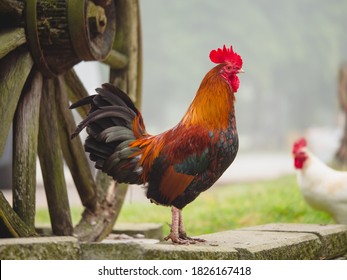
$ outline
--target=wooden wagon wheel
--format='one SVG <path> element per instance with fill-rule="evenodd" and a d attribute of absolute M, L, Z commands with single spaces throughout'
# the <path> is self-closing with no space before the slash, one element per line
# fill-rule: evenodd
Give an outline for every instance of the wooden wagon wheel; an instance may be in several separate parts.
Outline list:
<path fill-rule="evenodd" d="M 94 180 L 80 139 L 70 141 L 70 135 L 76 126 L 72 114 L 68 109 L 69 101 L 74 102 L 88 94 L 72 67 L 82 60 L 97 60 L 110 65 L 110 81 L 129 93 L 130 97 L 140 106 L 141 86 L 141 38 L 138 0 L 13 0 L 0 0 L 0 157 L 3 151 L 11 123 L 13 121 L 13 210 L 0 191 L 0 236 L 8 236 L 21 237 L 37 235 L 34 224 L 35 214 L 36 160 L 37 153 L 40 161 L 51 221 L 53 234 L 58 235 L 74 235 L 85 241 L 94 241 L 103 239 L 111 230 L 116 220 L 128 186 L 115 184 L 104 174 L 99 172 Z M 63 171 L 63 158 L 69 167 L 82 203 L 85 208 L 81 221 L 73 228 L 67 194 L 66 184 Z M 78 113 L 84 118 L 89 108 L 81 108 Z"/>

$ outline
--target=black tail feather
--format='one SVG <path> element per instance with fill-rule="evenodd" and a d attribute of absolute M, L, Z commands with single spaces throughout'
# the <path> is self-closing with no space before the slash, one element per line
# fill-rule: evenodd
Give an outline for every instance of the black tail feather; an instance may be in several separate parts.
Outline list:
<path fill-rule="evenodd" d="M 85 142 L 85 151 L 90 153 L 90 159 L 95 162 L 95 167 L 102 170 L 119 182 L 141 184 L 138 159 L 130 156 L 137 152 L 139 148 L 130 148 L 129 144 L 136 139 L 132 129 L 134 118 L 138 116 L 139 112 L 127 94 L 110 84 L 103 84 L 101 88 L 95 89 L 98 94 L 86 97 L 76 102 L 69 107 L 72 109 L 86 105 L 92 105 L 87 117 L 77 126 L 75 131 L 72 133 L 71 138 L 75 137 L 86 127 L 88 136 Z"/>
<path fill-rule="evenodd" d="M 93 103 L 93 99 L 94 99 L 96 95 L 93 95 L 86 97 L 74 103 L 68 108 L 73 109 L 86 105 L 89 105 Z"/>
<path fill-rule="evenodd" d="M 89 114 L 87 118 L 82 121 L 77 127 L 75 131 L 71 136 L 71 138 L 73 138 L 79 134 L 83 129 L 91 123 L 95 122 L 98 120 L 105 118 L 111 119 L 114 118 L 119 118 L 125 120 L 128 126 L 131 126 L 132 121 L 136 115 L 135 114 L 135 113 L 127 108 L 122 107 L 118 106 L 107 106 L 109 107 L 104 107 L 94 111 Z M 116 121 L 114 124 L 117 125 Z"/>
<path fill-rule="evenodd" d="M 129 96 L 120 89 L 115 87 L 111 84 L 110 83 L 106 83 L 102 85 L 103 89 L 105 89 L 105 94 L 108 90 L 108 92 L 114 92 L 126 105 L 137 114 L 138 114 L 138 110 L 137 109 L 132 101 Z"/>

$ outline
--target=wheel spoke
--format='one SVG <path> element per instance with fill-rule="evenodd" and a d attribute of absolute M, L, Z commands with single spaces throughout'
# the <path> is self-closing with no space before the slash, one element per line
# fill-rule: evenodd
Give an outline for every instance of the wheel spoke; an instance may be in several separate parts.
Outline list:
<path fill-rule="evenodd" d="M 25 33 L 23 28 L 10 28 L 6 29 L 0 30 L 0 43 L 1 41 L 0 48 L 0 59 L 5 56 L 10 52 L 26 42 Z"/>
<path fill-rule="evenodd" d="M 73 103 L 89 95 L 83 84 L 73 69 L 71 69 L 64 74 L 64 78 L 66 83 L 66 89 L 68 96 L 69 100 Z M 77 110 L 81 117 L 84 118 L 87 116 L 89 110 L 89 106 L 81 106 L 83 107 L 78 107 Z"/>
<path fill-rule="evenodd" d="M 41 73 L 35 71 L 27 81 L 19 103 L 16 112 L 13 124 L 13 197 L 13 207 L 15 211 L 30 228 L 34 231 L 35 221 L 35 202 L 36 180 L 36 158 L 38 143 L 38 135 L 39 119 L 40 103 L 42 88 L 42 77 Z"/>
<path fill-rule="evenodd" d="M 55 96 L 53 80 L 49 79 L 45 79 L 43 85 L 43 90 L 40 107 L 39 141 L 38 150 L 42 173 L 47 199 L 52 226 L 53 234 L 58 235 L 72 235 L 73 231 L 69 204 L 63 167 L 63 161 L 57 122 L 57 116 L 55 102 Z"/>
<path fill-rule="evenodd" d="M 0 102 L 1 106 L 0 115 L 0 132 L 1 130 L 0 139 L 0 156 L 1 156 L 6 143 L 7 138 L 8 134 L 15 112 L 23 87 L 33 65 L 32 59 L 29 53 L 25 51 L 17 49 L 9 54 L 0 61 Z"/>

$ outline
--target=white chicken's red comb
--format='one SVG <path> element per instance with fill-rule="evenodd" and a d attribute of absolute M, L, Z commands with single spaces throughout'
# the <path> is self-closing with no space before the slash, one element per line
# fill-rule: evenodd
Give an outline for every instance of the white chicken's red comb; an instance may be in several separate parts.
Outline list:
<path fill-rule="evenodd" d="M 301 138 L 295 142 L 293 146 L 293 151 L 292 149 L 293 154 L 297 153 L 298 151 L 307 146 L 307 142 L 305 138 Z"/>
<path fill-rule="evenodd" d="M 225 44 L 223 47 L 223 49 L 218 48 L 217 50 L 212 50 L 209 55 L 211 61 L 217 64 L 229 62 L 233 63 L 236 66 L 240 69 L 242 68 L 242 64 L 243 64 L 241 56 L 235 52 L 234 53 L 233 49 L 231 45 L 230 48 L 226 48 Z"/>

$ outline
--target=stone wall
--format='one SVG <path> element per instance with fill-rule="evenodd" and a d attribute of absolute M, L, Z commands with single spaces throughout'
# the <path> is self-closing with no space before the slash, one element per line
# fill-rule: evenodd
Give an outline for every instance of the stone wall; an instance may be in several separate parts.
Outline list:
<path fill-rule="evenodd" d="M 0 239 L 0 259 L 126 259 L 225 259 L 229 260 L 246 259 L 255 259 L 259 260 L 272 259 L 284 259 L 288 260 L 305 259 L 347 259 L 347 225 L 285 224 L 270 224 L 215 233 L 201 236 L 207 242 L 191 245 L 176 245 L 169 242 L 158 241 L 162 236 L 162 226 L 157 224 L 117 225 L 118 228 L 107 239 L 100 243 L 80 243 L 75 237 L 51 237 L 4 239 Z"/>

